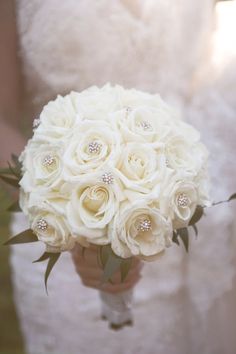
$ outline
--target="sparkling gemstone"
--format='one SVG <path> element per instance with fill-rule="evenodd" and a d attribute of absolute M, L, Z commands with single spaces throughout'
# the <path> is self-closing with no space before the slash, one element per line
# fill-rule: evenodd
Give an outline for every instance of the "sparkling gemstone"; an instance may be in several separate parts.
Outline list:
<path fill-rule="evenodd" d="M 100 144 L 95 141 L 94 142 L 90 142 L 88 146 L 89 153 L 93 154 L 94 153 L 99 153 L 101 149 L 101 144 Z"/>
<path fill-rule="evenodd" d="M 45 219 L 41 218 L 37 221 L 37 228 L 40 230 L 45 231 L 47 229 L 48 225 L 48 224 Z"/>
<path fill-rule="evenodd" d="M 37 128 L 38 127 L 40 123 L 40 119 L 39 118 L 35 118 L 33 121 L 33 128 Z"/>
<path fill-rule="evenodd" d="M 147 131 L 145 130 L 152 130 L 152 128 L 151 124 L 147 121 L 143 121 L 139 123 L 141 124 L 140 125 L 143 129 L 143 130 Z"/>
<path fill-rule="evenodd" d="M 138 230 L 143 232 L 151 230 L 151 221 L 149 219 L 145 219 L 141 221 L 140 222 L 138 228 Z"/>
<path fill-rule="evenodd" d="M 110 173 L 104 173 L 102 176 L 102 181 L 106 184 L 112 184 L 114 182 L 114 178 L 112 174 Z"/>
<path fill-rule="evenodd" d="M 51 155 L 46 155 L 43 160 L 43 165 L 48 166 L 52 165 L 55 161 L 55 158 Z"/>
<path fill-rule="evenodd" d="M 177 202 L 178 206 L 183 207 L 187 207 L 189 205 L 190 201 L 188 197 L 185 193 L 180 193 L 182 194 L 179 194 L 177 198 Z"/>

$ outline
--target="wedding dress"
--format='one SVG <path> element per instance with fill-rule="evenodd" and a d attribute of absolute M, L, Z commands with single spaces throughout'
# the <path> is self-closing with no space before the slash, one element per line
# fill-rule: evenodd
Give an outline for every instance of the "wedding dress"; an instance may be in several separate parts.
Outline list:
<path fill-rule="evenodd" d="M 224 198 L 235 191 L 235 112 L 236 104 L 235 95 L 236 71 L 235 58 L 232 53 L 227 60 L 215 60 L 216 13 L 213 0 L 97 0 L 46 0 L 17 0 L 17 19 L 19 35 L 19 45 L 26 88 L 24 105 L 26 118 L 33 120 L 47 101 L 72 90 L 81 90 L 93 84 L 100 86 L 107 82 L 159 93 L 179 110 L 183 116 L 200 130 L 204 141 L 211 152 L 210 167 L 212 178 L 212 194 L 215 200 Z M 235 205 L 230 206 L 226 205 L 210 209 L 200 225 L 198 240 L 192 234 L 189 254 L 175 245 L 169 249 L 161 260 L 145 265 L 142 279 L 135 289 L 135 325 L 113 333 L 100 318 L 100 305 L 97 291 L 84 287 L 75 271 L 69 253 L 63 254 L 49 280 L 49 297 L 45 293 L 43 279 L 45 263 L 31 264 L 43 251 L 43 245 L 12 246 L 11 255 L 15 300 L 28 354 L 73 354 L 77 353 L 150 354 L 232 354 L 236 352 L 236 283 L 235 274 L 236 270 Z M 13 235 L 27 227 L 27 223 L 22 214 L 14 215 L 12 230 Z"/>

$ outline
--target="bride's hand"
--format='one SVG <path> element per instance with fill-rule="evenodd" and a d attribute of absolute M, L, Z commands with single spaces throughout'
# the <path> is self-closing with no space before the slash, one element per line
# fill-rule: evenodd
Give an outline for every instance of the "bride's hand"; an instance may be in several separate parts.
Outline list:
<path fill-rule="evenodd" d="M 99 247 L 94 245 L 89 246 L 85 251 L 83 255 L 82 246 L 76 245 L 72 251 L 72 256 L 76 270 L 85 286 L 111 293 L 118 293 L 129 289 L 135 286 L 141 277 L 141 271 L 142 265 L 141 261 L 136 258 L 133 259 L 131 267 L 129 271 L 128 275 L 123 283 L 121 283 L 120 272 L 116 272 L 112 278 L 112 283 L 107 283 L 101 284 L 101 280 L 103 272 L 101 266 L 98 262 L 98 257 Z"/>

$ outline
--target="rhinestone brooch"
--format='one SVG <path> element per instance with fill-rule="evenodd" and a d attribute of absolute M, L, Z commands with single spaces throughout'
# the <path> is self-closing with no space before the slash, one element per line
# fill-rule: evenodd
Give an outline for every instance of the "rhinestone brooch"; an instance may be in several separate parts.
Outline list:
<path fill-rule="evenodd" d="M 50 155 L 46 155 L 43 160 L 43 164 L 44 166 L 48 166 L 52 165 L 55 161 L 55 158 L 54 157 Z"/>
<path fill-rule="evenodd" d="M 96 142 L 90 142 L 88 145 L 88 147 L 89 153 L 93 154 L 94 153 L 99 153 L 101 149 L 101 144 L 100 144 L 95 141 Z"/>
<path fill-rule="evenodd" d="M 151 221 L 149 219 L 145 219 L 141 221 L 140 221 L 139 225 L 138 230 L 139 231 L 145 232 L 151 230 Z"/>
<path fill-rule="evenodd" d="M 148 130 L 152 130 L 152 127 L 150 123 L 146 121 L 142 121 L 141 123 L 140 121 L 140 125 L 143 129 L 143 130 L 147 131 Z"/>
<path fill-rule="evenodd" d="M 41 218 L 37 221 L 37 228 L 42 231 L 45 231 L 47 229 L 48 225 L 48 224 L 45 219 Z"/>
<path fill-rule="evenodd" d="M 102 176 L 102 180 L 104 183 L 109 185 L 113 183 L 114 182 L 114 178 L 112 174 L 110 173 L 104 173 Z"/>
<path fill-rule="evenodd" d="M 178 206 L 182 207 L 186 207 L 188 206 L 190 202 L 189 199 L 185 193 L 180 193 L 182 194 L 179 194 L 177 198 L 177 202 Z"/>

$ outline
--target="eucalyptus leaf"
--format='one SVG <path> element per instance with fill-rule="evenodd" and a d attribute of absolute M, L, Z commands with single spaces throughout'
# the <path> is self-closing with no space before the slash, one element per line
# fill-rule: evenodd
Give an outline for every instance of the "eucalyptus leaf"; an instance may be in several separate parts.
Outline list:
<path fill-rule="evenodd" d="M 21 211 L 21 209 L 19 205 L 19 201 L 18 200 L 16 201 L 7 208 L 7 211 L 12 212 Z"/>
<path fill-rule="evenodd" d="M 235 193 L 229 197 L 228 201 L 230 201 L 234 199 L 236 199 L 236 193 Z"/>
<path fill-rule="evenodd" d="M 180 244 L 178 239 L 178 235 L 176 231 L 173 231 L 173 233 L 172 242 L 176 243 L 179 247 Z"/>
<path fill-rule="evenodd" d="M 47 284 L 49 276 L 52 270 L 59 258 L 61 254 L 62 253 L 48 253 L 49 257 L 48 257 L 49 259 L 45 273 L 44 282 L 45 280 L 45 288 L 48 295 L 47 287 Z"/>
<path fill-rule="evenodd" d="M 183 243 L 186 250 L 187 253 L 189 249 L 189 238 L 188 229 L 186 228 L 180 228 L 182 229 L 177 229 L 177 232 Z"/>
<path fill-rule="evenodd" d="M 19 183 L 18 179 L 10 177 L 4 176 L 5 175 L 0 175 L 0 179 L 1 179 L 6 183 L 14 187 L 19 188 Z"/>
<path fill-rule="evenodd" d="M 189 225 L 193 225 L 197 223 L 201 218 L 203 215 L 203 207 L 199 205 L 196 208 L 194 213 L 189 223 Z"/>
<path fill-rule="evenodd" d="M 28 229 L 11 238 L 6 242 L 5 241 L 4 245 L 8 245 L 19 244 L 24 243 L 37 242 L 38 240 L 37 236 L 35 235 L 31 229 Z"/>
<path fill-rule="evenodd" d="M 132 258 L 128 258 L 126 259 L 122 259 L 120 266 L 121 278 L 121 282 L 125 282 L 124 281 L 126 278 L 128 274 L 132 264 Z"/>

